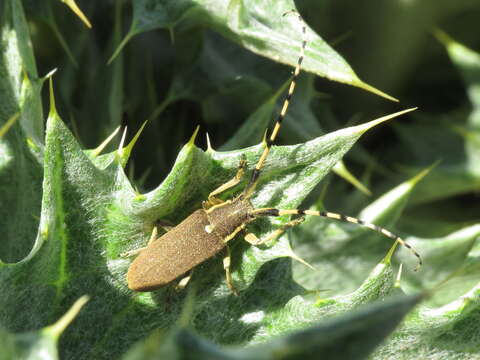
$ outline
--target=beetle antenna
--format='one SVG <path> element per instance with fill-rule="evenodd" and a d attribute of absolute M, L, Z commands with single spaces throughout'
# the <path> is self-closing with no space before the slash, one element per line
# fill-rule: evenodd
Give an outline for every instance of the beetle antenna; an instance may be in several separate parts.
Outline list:
<path fill-rule="evenodd" d="M 371 223 L 366 222 L 360 219 L 336 213 L 321 211 L 293 209 L 258 208 L 252 211 L 250 215 L 257 216 L 271 216 L 294 215 L 309 215 L 323 217 L 327 218 L 355 224 L 358 224 L 368 228 L 380 234 L 397 242 L 409 250 L 417 259 L 418 263 L 414 270 L 417 271 L 422 265 L 422 259 L 418 252 L 412 248 L 412 246 L 407 243 L 397 235 L 384 228 Z"/>
<path fill-rule="evenodd" d="M 286 115 L 296 84 L 297 79 L 301 69 L 307 42 L 306 37 L 306 25 L 303 19 L 297 11 L 293 9 L 283 14 L 283 16 L 290 14 L 296 14 L 302 26 L 302 38 L 303 38 L 297 63 L 290 84 L 288 91 L 286 95 L 280 112 L 277 117 L 274 127 L 270 135 L 265 138 L 263 152 L 258 161 L 252 174 L 248 184 L 242 194 L 242 198 L 249 198 L 253 193 L 257 185 L 260 173 L 271 147 L 277 136 L 281 126 L 282 122 Z"/>

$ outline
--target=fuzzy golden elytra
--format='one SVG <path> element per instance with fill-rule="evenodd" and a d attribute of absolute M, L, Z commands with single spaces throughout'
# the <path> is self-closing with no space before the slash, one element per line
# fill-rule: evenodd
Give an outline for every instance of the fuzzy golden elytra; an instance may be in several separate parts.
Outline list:
<path fill-rule="evenodd" d="M 319 216 L 365 226 L 399 243 L 409 249 L 418 259 L 417 269 L 422 263 L 420 255 L 408 244 L 396 235 L 383 228 L 359 219 L 335 213 L 296 209 L 254 208 L 249 200 L 255 189 L 264 163 L 277 136 L 288 109 L 302 64 L 306 45 L 306 26 L 300 16 L 293 10 L 284 14 L 296 13 L 302 25 L 303 39 L 298 60 L 284 102 L 273 129 L 265 141 L 263 151 L 244 190 L 232 199 L 224 201 L 216 196 L 237 185 L 241 180 L 245 172 L 246 162 L 242 158 L 237 173 L 233 178 L 210 193 L 207 200 L 203 202 L 203 208 L 195 211 L 179 224 L 175 226 L 158 238 L 155 227 L 147 247 L 130 253 L 140 253 L 128 268 L 127 281 L 129 289 L 140 292 L 156 290 L 183 276 L 178 285 L 181 288 L 185 287 L 189 280 L 194 267 L 211 258 L 225 248 L 227 253 L 223 261 L 227 284 L 233 293 L 237 293 L 232 283 L 230 272 L 230 254 L 228 243 L 232 239 L 251 222 L 257 218 L 267 216 L 300 215 L 301 217 L 291 220 L 265 238 L 260 240 L 252 233 L 246 234 L 245 240 L 254 245 L 259 245 L 274 239 L 281 235 L 285 230 L 302 222 L 305 215 Z"/>

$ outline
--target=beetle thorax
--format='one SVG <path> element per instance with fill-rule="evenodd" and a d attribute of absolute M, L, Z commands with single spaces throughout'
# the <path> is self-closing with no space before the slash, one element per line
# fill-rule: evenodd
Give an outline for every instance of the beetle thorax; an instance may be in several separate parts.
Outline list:
<path fill-rule="evenodd" d="M 207 210 L 207 215 L 211 225 L 207 231 L 213 231 L 226 242 L 231 239 L 250 222 L 254 219 L 250 214 L 254 208 L 248 200 L 241 200 L 237 197 L 236 199 L 217 205 Z"/>

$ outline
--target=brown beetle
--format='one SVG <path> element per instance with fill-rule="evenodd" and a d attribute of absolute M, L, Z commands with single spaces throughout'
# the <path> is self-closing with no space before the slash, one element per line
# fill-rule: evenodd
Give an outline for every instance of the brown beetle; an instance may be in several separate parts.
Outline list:
<path fill-rule="evenodd" d="M 247 186 L 240 194 L 231 200 L 224 201 L 216 197 L 221 193 L 237 185 L 243 177 L 246 163 L 243 159 L 234 178 L 214 190 L 203 204 L 203 209 L 197 210 L 180 223 L 157 239 L 156 227 L 146 248 L 135 251 L 140 253 L 130 266 L 127 275 L 127 281 L 129 288 L 135 291 L 151 291 L 165 286 L 188 272 L 201 263 L 209 259 L 226 247 L 227 253 L 224 259 L 224 266 L 228 287 L 236 294 L 230 275 L 230 252 L 227 243 L 236 236 L 250 222 L 259 217 L 268 216 L 295 215 L 308 215 L 319 216 L 362 225 L 367 227 L 388 237 L 408 248 L 418 259 L 418 268 L 422 263 L 421 256 L 399 237 L 387 230 L 376 225 L 365 222 L 359 219 L 335 213 L 296 209 L 285 209 L 263 208 L 255 209 L 249 200 L 255 190 L 262 168 L 287 112 L 300 70 L 306 45 L 306 27 L 301 17 L 297 13 L 299 20 L 303 23 L 302 31 L 304 39 L 302 43 L 300 53 L 284 103 L 276 121 L 272 133 L 266 138 L 264 149 L 253 171 Z M 258 245 L 274 239 L 280 235 L 287 229 L 302 222 L 304 217 L 300 217 L 288 222 L 261 241 L 251 232 L 244 237 L 251 244 Z M 181 280 L 178 286 L 182 288 L 189 282 L 190 274 Z"/>

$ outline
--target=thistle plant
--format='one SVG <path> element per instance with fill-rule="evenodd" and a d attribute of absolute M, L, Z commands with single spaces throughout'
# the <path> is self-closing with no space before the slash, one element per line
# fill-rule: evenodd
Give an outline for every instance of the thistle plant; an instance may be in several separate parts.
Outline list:
<path fill-rule="evenodd" d="M 478 208 L 473 200 L 479 184 L 479 94 L 480 54 L 455 40 L 451 32 L 460 34 L 474 22 L 446 21 L 459 12 L 480 12 L 477 2 L 419 2 L 366 5 L 354 21 L 349 15 L 353 5 L 308 1 L 296 7 L 293 1 L 145 0 L 93 2 L 0 0 L 0 227 L 0 359 L 155 359 L 160 357 L 172 359 L 318 359 L 470 359 L 479 357 Z M 132 259 L 121 254 L 144 245 L 159 220 L 176 225 L 200 206 L 210 192 L 235 174 L 240 159 L 245 158 L 250 172 L 261 152 L 264 133 L 277 111 L 303 38 L 297 18 L 281 15 L 295 8 L 308 22 L 304 68 L 277 146 L 272 148 L 252 201 L 256 207 L 296 208 L 300 206 L 345 213 L 393 230 L 422 254 L 424 266 L 414 273 L 416 258 L 384 237 L 363 227 L 312 217 L 274 241 L 255 247 L 238 238 L 232 242 L 232 277 L 240 295 L 233 295 L 225 283 L 221 257 L 214 257 L 197 267 L 187 288 L 179 293 L 173 284 L 153 292 L 135 293 L 127 288 L 125 274 Z M 352 40 L 335 31 L 335 11 L 362 37 L 358 25 L 375 6 L 385 19 L 375 40 L 385 68 L 377 67 L 380 86 L 370 85 L 369 75 L 360 77 L 340 54 Z M 413 41 L 430 43 L 444 58 L 423 57 L 432 66 L 449 66 L 443 83 L 463 90 L 444 103 L 401 84 L 400 75 L 411 81 L 405 68 L 416 69 L 404 54 Z M 288 222 L 288 217 L 258 221 L 247 228 L 261 238 Z M 419 105 L 420 109 L 396 119 L 388 115 Z M 419 72 L 415 83 L 433 81 L 430 74 Z M 394 22 L 393 12 L 414 25 Z M 232 197 L 246 182 L 225 194 Z M 351 119 L 342 118 L 352 105 Z M 401 42 L 404 33 L 412 42 Z"/>

